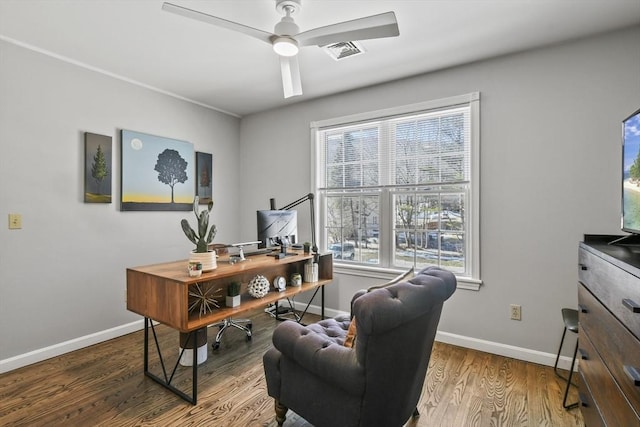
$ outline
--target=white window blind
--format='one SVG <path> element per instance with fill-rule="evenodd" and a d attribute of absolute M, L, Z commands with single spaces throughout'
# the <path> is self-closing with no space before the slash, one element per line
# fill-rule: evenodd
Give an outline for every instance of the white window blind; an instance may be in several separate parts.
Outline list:
<path fill-rule="evenodd" d="M 313 123 L 312 128 L 315 146 L 316 188 L 320 201 L 320 244 L 322 249 L 333 252 L 337 263 L 397 269 L 412 266 L 440 265 L 460 275 L 479 278 L 476 249 L 478 244 L 477 229 L 477 159 L 473 155 L 478 146 L 478 111 L 479 93 L 469 95 Z"/>

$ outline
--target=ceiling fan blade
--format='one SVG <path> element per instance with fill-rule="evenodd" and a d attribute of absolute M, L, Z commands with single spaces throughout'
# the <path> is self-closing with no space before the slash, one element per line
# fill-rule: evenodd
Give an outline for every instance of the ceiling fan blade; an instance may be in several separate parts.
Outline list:
<path fill-rule="evenodd" d="M 282 79 L 283 83 L 284 95 L 285 98 L 302 95 L 301 81 L 297 56 L 285 57 L 281 55 L 280 59 Z"/>
<path fill-rule="evenodd" d="M 388 12 L 380 14 L 321 27 L 303 32 L 294 37 L 300 46 L 317 45 L 322 46 L 339 42 L 355 41 L 379 38 L 394 37 L 399 35 L 399 30 L 394 12 Z"/>
<path fill-rule="evenodd" d="M 164 2 L 161 8 L 165 11 L 213 25 L 227 29 L 240 32 L 263 41 L 272 45 L 271 38 L 274 34 L 221 18 L 170 3 Z"/>

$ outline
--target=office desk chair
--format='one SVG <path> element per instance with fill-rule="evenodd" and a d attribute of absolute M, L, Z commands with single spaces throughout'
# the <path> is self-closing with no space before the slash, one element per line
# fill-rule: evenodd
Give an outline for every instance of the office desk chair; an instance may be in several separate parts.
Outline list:
<path fill-rule="evenodd" d="M 563 344 L 567 330 L 577 334 L 578 332 L 578 311 L 574 309 L 566 308 L 561 309 L 564 324 L 564 328 L 554 367 L 555 374 L 567 382 L 563 400 L 563 408 L 568 410 L 578 406 L 579 402 L 567 404 L 567 399 L 569 388 L 570 387 L 574 369 L 578 347 L 578 342 L 576 342 L 568 378 L 566 378 L 558 372 L 557 367 Z"/>
<path fill-rule="evenodd" d="M 215 325 L 220 329 L 216 335 L 215 341 L 212 345 L 213 350 L 219 349 L 222 336 L 227 328 L 232 327 L 242 330 L 246 333 L 246 340 L 249 341 L 252 339 L 252 323 L 250 319 L 238 319 L 226 318 L 221 322 Z"/>

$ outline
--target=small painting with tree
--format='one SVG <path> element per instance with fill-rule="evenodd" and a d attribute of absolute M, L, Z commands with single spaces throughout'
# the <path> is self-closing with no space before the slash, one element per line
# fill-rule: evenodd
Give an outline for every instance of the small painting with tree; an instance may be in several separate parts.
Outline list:
<path fill-rule="evenodd" d="M 85 156 L 84 199 L 85 203 L 111 203 L 112 199 L 112 137 L 86 132 L 84 133 Z"/>
<path fill-rule="evenodd" d="M 209 201 L 212 201 L 213 185 L 213 173 L 212 154 L 201 152 L 196 152 L 196 172 L 197 176 L 196 185 L 196 196 L 199 196 L 200 204 L 208 204 Z"/>

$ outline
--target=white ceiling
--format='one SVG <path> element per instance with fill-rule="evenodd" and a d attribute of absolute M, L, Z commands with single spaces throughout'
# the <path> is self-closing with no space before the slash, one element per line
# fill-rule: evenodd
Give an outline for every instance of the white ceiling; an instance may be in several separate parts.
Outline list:
<path fill-rule="evenodd" d="M 299 56 L 304 95 L 287 99 L 283 98 L 278 58 L 268 45 L 244 35 L 162 11 L 162 0 L 0 0 L 0 39 L 38 50 L 114 76 L 139 83 L 226 112 L 240 116 L 301 101 L 519 51 L 625 27 L 640 23 L 640 0 L 302 0 L 302 9 L 294 17 L 301 31 L 388 11 L 395 11 L 400 29 L 400 37 L 361 42 L 367 54 L 336 62 L 316 46 L 303 47 Z M 271 32 L 280 18 L 273 0 L 171 0 L 176 4 Z"/>

